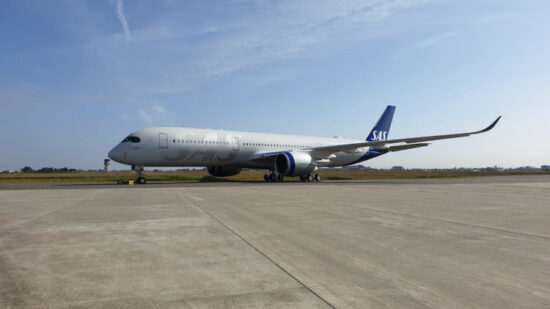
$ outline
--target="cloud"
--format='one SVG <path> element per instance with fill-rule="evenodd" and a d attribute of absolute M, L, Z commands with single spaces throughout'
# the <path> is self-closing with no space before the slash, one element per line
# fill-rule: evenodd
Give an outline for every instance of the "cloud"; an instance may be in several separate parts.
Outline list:
<path fill-rule="evenodd" d="M 443 40 L 457 35 L 457 33 L 455 32 L 446 32 L 439 34 L 423 40 L 417 44 L 413 46 L 412 50 L 413 49 L 419 49 L 428 47 L 436 44 Z"/>
<path fill-rule="evenodd" d="M 165 110 L 164 106 L 163 106 L 157 102 L 155 102 L 152 107 L 155 112 L 160 113 L 165 113 L 166 110 Z"/>
<path fill-rule="evenodd" d="M 131 35 L 127 20 L 124 14 L 123 9 L 123 1 L 121 0 L 116 0 L 116 8 L 117 16 L 120 22 L 124 32 L 124 37 L 127 42 L 131 39 Z"/>
<path fill-rule="evenodd" d="M 473 25 L 478 25 L 495 24 L 499 23 L 508 22 L 514 19 L 518 18 L 519 14 L 518 13 L 514 14 L 509 13 L 507 14 L 497 14 L 487 15 L 479 17 L 472 22 Z"/>
<path fill-rule="evenodd" d="M 149 126 L 150 125 L 153 123 L 153 120 L 149 113 L 143 110 L 139 110 L 138 113 L 142 120 L 146 122 Z"/>
<path fill-rule="evenodd" d="M 425 0 L 360 0 L 335 1 L 329 0 L 310 0 L 298 1 L 285 0 L 273 2 L 240 1 L 238 5 L 226 5 L 226 10 L 221 15 L 218 7 L 195 5 L 190 8 L 181 2 L 171 2 L 169 7 L 150 17 L 145 12 L 131 35 L 132 45 L 126 44 L 113 35 L 94 37 L 85 48 L 94 61 L 94 69 L 113 80 L 110 86 L 113 92 L 131 93 L 136 96 L 180 93 L 217 78 L 286 59 L 309 57 L 319 51 L 342 48 L 362 41 L 381 32 L 392 34 L 380 24 L 396 11 L 426 2 Z M 118 0 L 117 11 L 128 39 L 131 34 L 122 11 L 122 2 Z M 199 21 L 195 18 L 197 6 L 203 15 L 211 17 Z"/>

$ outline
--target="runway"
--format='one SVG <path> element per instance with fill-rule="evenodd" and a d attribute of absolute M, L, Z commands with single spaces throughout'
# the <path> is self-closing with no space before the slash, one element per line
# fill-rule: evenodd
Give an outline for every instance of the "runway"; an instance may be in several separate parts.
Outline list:
<path fill-rule="evenodd" d="M 292 183 L 168 183 L 139 186 L 93 185 L 0 185 L 0 308 L 353 308 L 550 308 L 550 176 L 511 176 L 478 178 L 357 181 L 337 181 L 314 184 Z"/>

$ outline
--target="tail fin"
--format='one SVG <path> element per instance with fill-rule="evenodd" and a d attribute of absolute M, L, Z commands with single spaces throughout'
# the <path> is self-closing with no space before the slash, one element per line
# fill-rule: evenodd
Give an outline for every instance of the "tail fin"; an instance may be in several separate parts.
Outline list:
<path fill-rule="evenodd" d="M 388 105 L 380 118 L 366 139 L 366 141 L 382 141 L 388 138 L 390 128 L 392 120 L 396 107 L 394 106 Z"/>

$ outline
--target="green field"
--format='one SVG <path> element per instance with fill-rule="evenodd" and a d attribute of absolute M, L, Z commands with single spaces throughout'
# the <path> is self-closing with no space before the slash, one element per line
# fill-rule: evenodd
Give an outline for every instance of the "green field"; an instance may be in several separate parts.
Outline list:
<path fill-rule="evenodd" d="M 550 175 L 550 171 L 542 172 L 472 172 L 450 171 L 391 171 L 387 170 L 377 171 L 353 171 L 321 170 L 320 173 L 324 180 L 357 180 L 380 179 L 401 179 L 424 178 L 449 178 L 470 177 L 493 176 L 522 175 Z M 136 178 L 136 174 L 132 172 L 95 173 L 83 172 L 76 172 L 74 173 L 30 173 L 0 174 L 0 184 L 37 183 L 115 183 L 120 180 L 131 180 Z M 221 182 L 226 181 L 263 181 L 263 177 L 266 171 L 245 171 L 235 176 L 220 178 L 210 176 L 204 171 L 188 171 L 184 172 L 146 172 L 145 176 L 149 182 L 208 182 L 217 181 Z M 299 181 L 298 177 L 288 177 L 284 180 L 293 181 Z"/>

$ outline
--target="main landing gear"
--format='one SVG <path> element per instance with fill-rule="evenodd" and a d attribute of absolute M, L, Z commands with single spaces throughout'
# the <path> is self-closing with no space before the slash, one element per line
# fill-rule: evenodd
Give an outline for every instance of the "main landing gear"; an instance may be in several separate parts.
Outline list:
<path fill-rule="evenodd" d="M 300 180 L 303 182 L 310 182 L 314 181 L 319 182 L 321 181 L 321 175 L 319 174 L 310 174 L 306 175 L 300 176 Z"/>
<path fill-rule="evenodd" d="M 144 167 L 142 166 L 137 166 L 136 169 L 138 176 L 135 183 L 138 184 L 146 184 L 146 178 L 144 176 Z"/>
<path fill-rule="evenodd" d="M 270 173 L 272 174 L 265 174 L 264 176 L 264 180 L 267 182 L 283 182 L 284 180 L 284 176 L 280 174 L 274 173 Z"/>
<path fill-rule="evenodd" d="M 284 176 L 280 174 L 274 173 L 270 173 L 272 174 L 265 174 L 264 177 L 265 182 L 283 182 L 284 180 Z M 300 181 L 305 182 L 314 182 L 312 181 L 320 182 L 321 180 L 321 175 L 319 174 L 306 174 L 308 175 L 304 175 L 300 176 Z"/>

